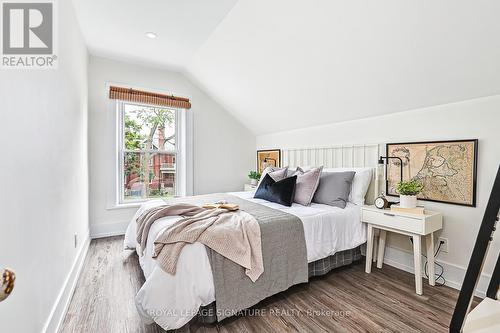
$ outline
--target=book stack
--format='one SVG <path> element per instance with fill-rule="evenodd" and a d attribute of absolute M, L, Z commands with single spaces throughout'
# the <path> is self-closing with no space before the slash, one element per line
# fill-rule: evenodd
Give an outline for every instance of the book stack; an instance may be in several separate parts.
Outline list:
<path fill-rule="evenodd" d="M 414 208 L 403 208 L 398 205 L 392 205 L 391 208 L 392 211 L 406 213 L 412 214 L 423 215 L 425 214 L 425 211 L 423 206 L 419 206 Z"/>

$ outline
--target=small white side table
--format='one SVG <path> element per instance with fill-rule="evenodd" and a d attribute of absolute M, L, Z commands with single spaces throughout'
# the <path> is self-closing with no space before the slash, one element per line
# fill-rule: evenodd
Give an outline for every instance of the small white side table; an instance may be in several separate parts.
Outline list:
<path fill-rule="evenodd" d="M 254 191 L 257 187 L 257 185 L 245 184 L 244 185 L 244 191 Z"/>
<path fill-rule="evenodd" d="M 374 206 L 364 206 L 362 209 L 362 222 L 367 223 L 367 232 L 366 265 L 365 269 L 366 273 L 370 273 L 372 264 L 374 233 L 374 229 L 380 229 L 379 234 L 377 260 L 377 267 L 382 269 L 384 254 L 386 235 L 387 231 L 402 234 L 412 237 L 413 243 L 416 294 L 422 295 L 422 268 L 421 245 L 421 237 L 424 236 L 426 243 L 428 265 L 429 284 L 435 286 L 434 247 L 434 242 L 433 233 L 438 230 L 442 229 L 442 214 L 426 210 L 424 215 L 412 214 L 392 211 L 388 209 L 384 210 L 379 209 Z"/>

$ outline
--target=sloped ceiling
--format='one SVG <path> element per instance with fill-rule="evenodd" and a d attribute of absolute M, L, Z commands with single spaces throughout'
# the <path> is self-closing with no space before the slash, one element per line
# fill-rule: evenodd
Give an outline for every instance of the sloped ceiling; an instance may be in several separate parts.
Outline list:
<path fill-rule="evenodd" d="M 91 53 L 179 69 L 195 81 L 237 118 L 257 134 L 350 120 L 474 98 L 500 93 L 500 0 L 457 1 L 453 0 L 238 0 L 205 1 L 201 0 L 106 0 L 74 0 L 81 25 Z M 142 34 L 150 29 L 159 33 L 158 40 L 146 40 Z"/>
<path fill-rule="evenodd" d="M 500 92 L 500 1 L 385 0 L 381 1 L 363 0 L 338 1 L 328 0 L 240 0 L 196 54 L 188 69 L 189 73 L 231 112 L 258 134 L 367 117 L 474 98 Z"/>
<path fill-rule="evenodd" d="M 176 70 L 183 70 L 201 45 L 205 42 L 212 32 L 235 4 L 237 0 L 218 0 L 214 1 L 200 0 L 73 0 L 81 28 L 90 52 L 95 55 Z M 145 32 L 153 32 L 157 34 L 157 39 L 149 39 L 145 36 Z"/>

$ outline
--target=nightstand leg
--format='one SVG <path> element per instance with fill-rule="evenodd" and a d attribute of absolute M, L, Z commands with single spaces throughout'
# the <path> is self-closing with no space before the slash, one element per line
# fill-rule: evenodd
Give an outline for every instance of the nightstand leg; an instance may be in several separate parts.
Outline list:
<path fill-rule="evenodd" d="M 429 285 L 434 286 L 435 286 L 435 274 L 434 253 L 434 240 L 433 233 L 431 233 L 426 236 L 427 258 L 427 266 L 429 278 L 428 279 Z"/>
<path fill-rule="evenodd" d="M 382 268 L 384 256 L 385 247 L 386 235 L 386 231 L 381 229 L 380 230 L 379 235 L 378 248 L 377 267 L 378 268 Z"/>
<path fill-rule="evenodd" d="M 367 238 L 366 257 L 366 261 L 365 272 L 370 274 L 371 270 L 372 261 L 373 249 L 373 236 L 374 238 L 373 230 L 373 226 L 370 224 L 368 224 L 367 229 Z"/>
<path fill-rule="evenodd" d="M 422 295 L 422 272 L 421 249 L 421 239 L 420 235 L 413 235 L 413 246 L 414 256 L 415 282 L 416 292 L 418 295 Z"/>
<path fill-rule="evenodd" d="M 373 241 L 373 245 L 372 262 L 375 263 L 377 259 L 378 241 L 378 236 L 376 234 L 376 229 L 374 229 L 373 234 L 374 232 Z"/>

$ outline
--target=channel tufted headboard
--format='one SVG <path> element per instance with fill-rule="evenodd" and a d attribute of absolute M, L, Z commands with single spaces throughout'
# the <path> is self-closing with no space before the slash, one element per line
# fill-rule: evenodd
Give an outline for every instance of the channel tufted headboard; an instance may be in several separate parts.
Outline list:
<path fill-rule="evenodd" d="M 380 144 L 354 144 L 352 145 L 340 145 L 323 147 L 303 148 L 286 148 L 282 149 L 282 165 L 291 167 L 304 166 L 322 166 L 328 168 L 373 167 L 372 181 L 365 197 L 366 203 L 372 204 L 375 198 L 379 193 L 379 179 L 377 169 L 380 152 Z"/>

